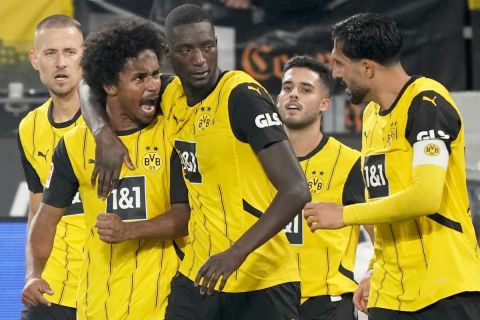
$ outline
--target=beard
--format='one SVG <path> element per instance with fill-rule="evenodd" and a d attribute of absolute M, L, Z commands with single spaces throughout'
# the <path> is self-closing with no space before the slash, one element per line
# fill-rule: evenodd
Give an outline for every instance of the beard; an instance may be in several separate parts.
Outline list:
<path fill-rule="evenodd" d="M 285 127 L 291 130 L 300 130 L 310 126 L 311 125 L 317 121 L 317 115 L 311 114 L 301 119 L 289 118 L 290 117 L 281 116 L 282 121 Z"/>
<path fill-rule="evenodd" d="M 53 88 L 49 88 L 49 91 L 54 95 L 60 97 L 65 97 L 69 95 L 75 90 L 76 90 L 76 87 L 66 87 L 64 88 L 59 88 L 61 89 Z"/>
<path fill-rule="evenodd" d="M 350 89 L 350 97 L 351 103 L 355 104 L 359 104 L 368 101 L 364 101 L 367 99 L 365 99 L 370 89 L 358 86 L 352 86 Z"/>

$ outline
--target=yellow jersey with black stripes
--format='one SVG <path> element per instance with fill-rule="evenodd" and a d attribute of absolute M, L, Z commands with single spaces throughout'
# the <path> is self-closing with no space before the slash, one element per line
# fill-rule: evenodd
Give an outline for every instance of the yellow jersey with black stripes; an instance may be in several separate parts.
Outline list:
<path fill-rule="evenodd" d="M 284 131 L 275 106 L 265 89 L 246 73 L 238 71 L 231 71 L 222 74 L 217 84 L 210 94 L 202 101 L 193 106 L 188 106 L 180 81 L 177 77 L 167 87 L 162 101 L 163 111 L 169 125 L 173 126 L 173 136 L 174 146 L 181 158 L 188 190 L 191 213 L 189 224 L 190 243 L 186 246 L 185 257 L 180 266 L 179 271 L 193 281 L 199 269 L 209 257 L 227 249 L 255 223 L 271 203 L 276 193 L 255 153 L 273 143 L 288 139 Z M 289 244 L 285 234 L 281 232 L 252 252 L 236 272 L 228 279 L 224 291 L 232 293 L 258 290 L 289 282 L 299 281 L 298 270 L 292 248 Z"/>
<path fill-rule="evenodd" d="M 94 226 L 98 214 L 106 212 L 119 215 L 126 222 L 150 219 L 168 211 L 174 198 L 179 202 L 187 202 L 186 193 L 184 201 L 179 201 L 177 196 L 169 192 L 180 192 L 181 185 L 171 186 L 171 181 L 178 181 L 169 176 L 174 173 L 175 162 L 171 158 L 172 148 L 164 145 L 165 135 L 163 117 L 159 115 L 150 125 L 142 129 L 137 129 L 116 133 L 127 148 L 135 166 L 135 170 L 129 170 L 124 166 L 121 171 L 119 184 L 109 195 L 105 201 L 97 197 L 96 188 L 91 186 L 90 180 L 95 160 L 95 141 L 87 126 L 83 125 L 65 135 L 55 151 L 51 176 L 44 198 L 45 203 L 62 208 L 77 189 L 84 200 L 86 231 L 85 235 L 84 256 L 79 285 L 77 315 L 77 319 L 163 319 L 170 290 L 170 281 L 177 271 L 179 260 L 172 240 L 135 239 L 116 244 L 108 244 L 101 241 Z M 183 183 L 180 161 L 177 163 L 179 181 Z"/>
<path fill-rule="evenodd" d="M 83 206 L 77 193 L 57 227 L 52 251 L 42 274 L 42 278 L 48 282 L 54 294 L 43 296 L 50 302 L 61 305 L 75 308 L 77 287 L 81 265 L 84 230 Z M 18 133 L 19 147 L 28 188 L 33 193 L 42 193 L 50 171 L 53 151 L 62 136 L 70 130 L 84 123 L 80 110 L 71 120 L 61 123 L 55 123 L 52 114 L 54 106 L 52 100 L 48 99 L 44 104 L 30 112 L 20 123 Z"/>
<path fill-rule="evenodd" d="M 442 199 L 439 211 L 419 218 L 375 226 L 375 259 L 368 306 L 405 311 L 416 311 L 444 298 L 461 292 L 472 291 L 480 291 L 480 251 L 477 244 L 470 211 L 466 186 L 464 131 L 463 122 L 457 107 L 449 93 L 440 83 L 426 77 L 412 77 L 402 90 L 390 109 L 381 112 L 379 105 L 372 102 L 368 105 L 364 113 L 362 145 L 362 161 L 364 177 L 368 192 L 369 201 L 392 195 L 405 189 L 412 185 L 412 168 L 413 144 L 420 141 L 442 139 L 450 152 Z M 423 151 L 430 156 L 435 156 L 435 144 L 425 146 Z"/>
<path fill-rule="evenodd" d="M 300 272 L 302 303 L 310 298 L 323 295 L 338 296 L 345 293 L 354 292 L 357 286 L 353 276 L 356 252 L 359 236 L 359 226 L 349 226 L 336 230 L 318 230 L 311 233 L 301 211 L 285 229 L 287 236 L 295 251 Z M 339 142 L 335 138 L 324 135 L 318 146 L 307 155 L 298 159 L 307 179 L 313 202 L 332 202 L 342 205 L 365 202 L 365 190 L 360 163 L 360 153 Z"/>

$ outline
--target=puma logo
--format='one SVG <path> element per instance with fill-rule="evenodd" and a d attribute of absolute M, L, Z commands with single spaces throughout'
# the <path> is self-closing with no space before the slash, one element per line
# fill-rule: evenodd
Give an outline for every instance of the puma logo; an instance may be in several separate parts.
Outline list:
<path fill-rule="evenodd" d="M 424 96 L 423 95 L 422 100 L 431 102 L 436 108 L 437 105 L 435 101 L 435 99 L 438 97 L 436 96 L 435 95 L 433 99 L 426 96 Z"/>
<path fill-rule="evenodd" d="M 45 154 L 43 152 L 39 151 L 37 152 L 37 156 L 44 158 L 44 159 L 47 163 L 47 157 L 49 150 L 50 149 L 48 149 Z"/>
<path fill-rule="evenodd" d="M 95 160 L 93 159 L 88 159 L 88 164 L 95 164 Z"/>
<path fill-rule="evenodd" d="M 247 88 L 250 90 L 256 91 L 259 95 L 261 95 L 260 91 L 258 87 L 254 87 L 249 85 Z"/>

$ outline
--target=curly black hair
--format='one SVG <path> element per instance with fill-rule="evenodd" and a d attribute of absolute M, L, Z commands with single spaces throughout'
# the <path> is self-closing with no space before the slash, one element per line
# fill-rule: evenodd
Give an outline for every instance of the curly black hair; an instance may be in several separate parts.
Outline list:
<path fill-rule="evenodd" d="M 83 75 L 84 79 L 91 89 L 93 94 L 104 107 L 106 103 L 106 93 L 103 89 L 104 85 L 113 84 L 117 84 L 119 79 L 119 74 L 123 69 L 127 59 L 136 58 L 142 51 L 149 50 L 155 51 L 160 62 L 163 55 L 164 40 L 162 34 L 152 23 L 142 19 L 134 18 L 120 18 L 104 25 L 97 31 L 90 34 L 85 41 L 85 49 L 81 64 L 83 71 Z"/>

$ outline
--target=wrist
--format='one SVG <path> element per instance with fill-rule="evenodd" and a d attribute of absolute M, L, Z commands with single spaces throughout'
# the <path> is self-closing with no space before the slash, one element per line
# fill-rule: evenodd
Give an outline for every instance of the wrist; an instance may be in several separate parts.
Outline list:
<path fill-rule="evenodd" d="M 96 140 L 99 138 L 101 138 L 102 134 L 107 133 L 108 135 L 112 135 L 114 134 L 112 129 L 111 128 L 106 122 L 98 120 L 99 122 L 96 127 L 97 128 L 92 129 L 92 133 L 94 137 L 95 141 Z"/>

